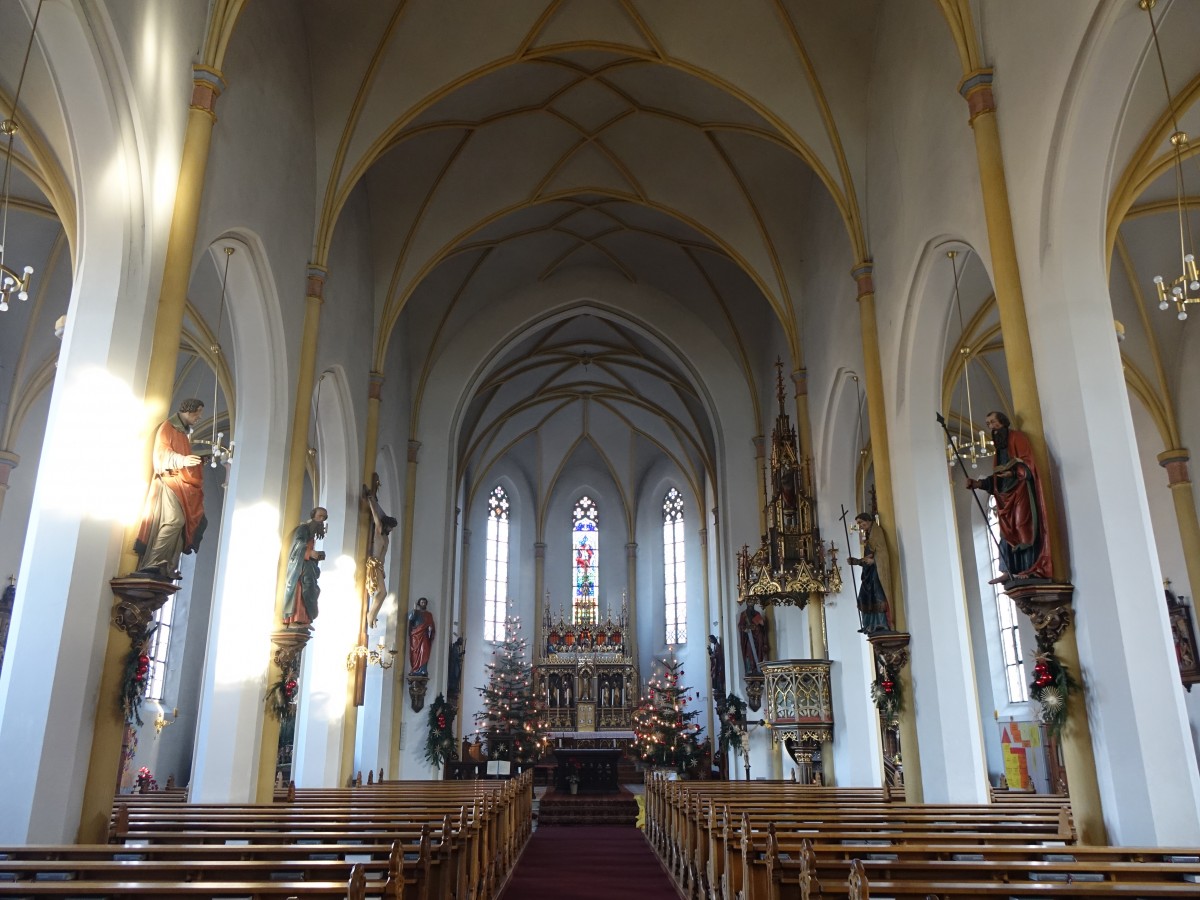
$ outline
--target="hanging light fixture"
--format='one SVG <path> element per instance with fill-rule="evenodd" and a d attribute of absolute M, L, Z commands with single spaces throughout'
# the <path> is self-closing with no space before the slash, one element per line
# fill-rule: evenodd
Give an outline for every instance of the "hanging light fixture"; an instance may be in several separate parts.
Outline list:
<path fill-rule="evenodd" d="M 222 444 L 226 433 L 217 431 L 217 405 L 219 381 L 219 366 L 221 351 L 219 340 L 225 311 L 227 278 L 230 259 L 234 252 L 234 247 L 224 247 L 226 258 L 222 279 L 218 320 L 210 350 L 213 354 L 214 388 L 212 411 L 212 440 L 203 443 L 209 443 L 211 447 L 210 467 L 215 468 L 219 465 L 233 462 L 234 443 L 231 439 L 228 448 Z"/>
<path fill-rule="evenodd" d="M 6 260 L 7 230 L 10 202 L 10 180 L 15 136 L 18 130 L 16 118 L 20 95 L 29 60 L 43 0 L 39 0 L 13 100 L 10 116 L 0 122 L 0 133 L 7 137 L 5 164 L 3 178 L 3 207 L 0 216 L 0 313 L 9 309 L 9 299 L 14 296 L 21 301 L 27 301 L 31 277 L 34 271 L 33 266 L 25 265 L 19 273 L 15 267 L 10 267 Z"/>
<path fill-rule="evenodd" d="M 994 444 L 985 429 L 980 429 L 977 436 L 971 432 L 974 421 L 969 376 L 969 370 L 972 353 L 969 344 L 965 344 L 959 351 L 963 358 L 963 377 L 967 407 L 966 416 L 966 429 L 963 428 L 963 420 L 960 415 L 958 434 L 950 436 L 946 449 L 948 465 L 953 466 L 957 458 L 969 461 L 972 468 L 978 468 L 978 460 L 990 458 L 995 452 Z M 955 300 L 961 335 L 966 337 L 959 286 L 959 273 L 955 261 L 958 251 L 947 251 L 947 256 L 952 268 Z"/>
<path fill-rule="evenodd" d="M 1190 221 L 1186 209 L 1186 195 L 1183 171 L 1183 157 L 1189 142 L 1188 135 L 1179 126 L 1167 78 L 1156 25 L 1153 15 L 1156 0 L 1138 0 L 1139 7 L 1147 12 L 1150 21 L 1152 37 L 1166 96 L 1168 110 L 1174 130 L 1170 137 L 1174 162 L 1179 240 L 1180 274 L 1168 282 L 1161 274 L 1154 277 L 1159 309 L 1166 311 L 1173 303 L 1177 312 L 1177 317 L 1181 322 L 1188 318 L 1187 305 L 1200 302 L 1200 275 L 1194 255 Z"/>

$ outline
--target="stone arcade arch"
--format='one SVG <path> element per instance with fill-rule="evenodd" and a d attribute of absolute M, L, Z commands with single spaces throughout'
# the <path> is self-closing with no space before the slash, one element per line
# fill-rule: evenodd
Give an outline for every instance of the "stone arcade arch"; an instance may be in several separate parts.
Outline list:
<path fill-rule="evenodd" d="M 918 728 L 926 802 L 948 802 L 952 796 L 986 802 L 988 785 L 985 768 L 981 716 L 974 688 L 976 673 L 969 643 L 957 637 L 969 632 L 957 531 L 944 452 L 944 436 L 933 415 L 941 408 L 942 356 L 928 349 L 945 346 L 953 309 L 953 297 L 932 289 L 929 281 L 944 263 L 946 250 L 965 248 L 959 241 L 935 238 L 927 242 L 917 261 L 906 305 L 893 414 L 896 430 L 892 463 L 899 543 L 905 562 L 903 577 L 912 652 Z"/>
<path fill-rule="evenodd" d="M 228 290 L 236 388 L 235 457 L 229 473 L 220 539 L 216 552 L 218 563 L 193 764 L 192 799 L 199 801 L 247 800 L 254 796 L 257 741 L 264 712 L 262 693 L 270 646 L 267 636 L 272 629 L 279 541 L 287 413 L 288 379 L 281 318 L 274 282 L 260 239 L 252 233 L 234 230 L 212 245 L 213 258 L 227 243 L 238 248 L 230 259 Z"/>
<path fill-rule="evenodd" d="M 733 495 L 754 496 L 756 474 L 749 442 L 754 426 L 747 405 L 742 371 L 725 346 L 701 323 L 693 320 L 675 299 L 604 273 L 580 270 L 556 276 L 485 309 L 447 347 L 435 361 L 421 406 L 425 413 L 416 425 L 422 458 L 450 458 L 450 448 L 458 445 L 462 413 L 477 384 L 507 344 L 539 323 L 588 311 L 594 315 L 619 317 L 659 344 L 668 347 L 699 388 L 713 420 L 717 443 L 718 505 Z M 413 581 L 410 596 L 442 597 L 450 579 L 437 574 L 449 564 L 449 554 L 442 550 L 453 537 L 445 511 L 455 505 L 441 498 L 455 497 L 457 474 L 448 473 L 445 485 L 419 477 L 415 502 L 422 528 L 412 536 Z M 735 536 L 756 533 L 758 525 L 755 512 L 735 507 L 716 535 L 708 535 L 712 553 L 733 552 Z M 723 442 L 743 434 L 747 440 L 744 460 Z M 405 750 L 405 766 L 417 764 L 418 747 Z M 430 693 L 440 690 L 441 673 L 431 670 Z M 458 365 L 459 360 L 482 360 L 475 372 Z M 732 585 L 713 585 L 723 598 L 731 596 Z M 439 622 L 448 621 L 444 609 L 435 611 Z M 669 344 L 661 335 L 671 334 Z"/>

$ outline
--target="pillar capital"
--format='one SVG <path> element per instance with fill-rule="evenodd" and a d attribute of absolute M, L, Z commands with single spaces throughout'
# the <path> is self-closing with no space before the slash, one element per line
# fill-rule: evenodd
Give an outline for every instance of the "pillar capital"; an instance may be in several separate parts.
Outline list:
<path fill-rule="evenodd" d="M 0 487 L 7 487 L 11 471 L 18 466 L 20 459 L 19 455 L 5 450 L 0 450 Z"/>
<path fill-rule="evenodd" d="M 407 458 L 409 463 L 416 464 L 418 461 L 418 455 L 421 445 L 421 441 L 411 440 L 408 443 L 408 453 Z"/>
<path fill-rule="evenodd" d="M 1158 454 L 1157 459 L 1160 465 L 1167 470 L 1168 484 L 1172 487 L 1179 485 L 1190 484 L 1188 465 L 1190 454 L 1186 448 L 1173 448 Z"/>
<path fill-rule="evenodd" d="M 874 294 L 873 273 L 873 262 L 868 260 L 858 263 L 851 271 L 851 276 L 856 281 L 858 288 L 857 300 L 861 300 L 866 296 Z"/>
<path fill-rule="evenodd" d="M 471 529 L 464 527 L 462 530 L 462 545 L 465 547 L 469 546 L 470 542 L 471 534 L 472 534 Z"/>
<path fill-rule="evenodd" d="M 638 544 L 635 542 L 630 542 L 625 545 L 626 553 L 628 558 L 635 558 L 637 553 Z"/>
<path fill-rule="evenodd" d="M 534 555 L 535 559 L 544 559 L 545 557 L 547 545 L 543 542 L 534 542 Z"/>
<path fill-rule="evenodd" d="M 808 391 L 807 382 L 807 369 L 797 369 L 790 374 L 795 388 L 795 393 L 797 397 L 807 395 Z"/>
<path fill-rule="evenodd" d="M 310 263 L 307 267 L 305 275 L 306 279 L 306 296 L 319 301 L 323 301 L 323 291 L 326 278 L 328 273 L 328 268 Z"/>
<path fill-rule="evenodd" d="M 215 118 L 215 102 L 226 86 L 221 72 L 214 68 L 198 64 L 193 66 L 193 90 L 189 108 L 201 111 Z"/>
<path fill-rule="evenodd" d="M 960 93 L 968 103 L 970 122 L 982 114 L 995 111 L 996 107 L 992 89 L 993 75 L 993 70 L 988 68 L 973 71 L 960 82 L 958 88 Z"/>
<path fill-rule="evenodd" d="M 382 388 L 385 378 L 383 374 L 373 370 L 369 375 L 369 379 L 368 396 L 369 400 L 381 400 Z"/>
<path fill-rule="evenodd" d="M 763 459 L 765 456 L 765 436 L 761 435 L 756 435 L 751 440 L 754 447 L 755 455 L 756 459 Z"/>

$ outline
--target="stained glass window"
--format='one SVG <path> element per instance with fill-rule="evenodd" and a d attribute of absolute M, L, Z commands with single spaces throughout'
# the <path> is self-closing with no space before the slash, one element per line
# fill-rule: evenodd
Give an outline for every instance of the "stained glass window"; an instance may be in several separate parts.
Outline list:
<path fill-rule="evenodd" d="M 663 534 L 666 644 L 686 644 L 686 586 L 685 571 L 683 497 L 677 489 L 671 488 L 663 501 Z"/>
<path fill-rule="evenodd" d="M 500 641 L 504 639 L 504 623 L 506 615 L 510 502 L 502 486 L 498 486 L 489 494 L 486 550 L 485 601 L 485 640 Z"/>
<path fill-rule="evenodd" d="M 575 624 L 595 624 L 597 620 L 598 544 L 598 513 L 596 505 L 589 497 L 585 496 L 576 503 L 573 514 L 572 549 L 573 557 L 572 570 L 573 574 L 572 613 Z"/>

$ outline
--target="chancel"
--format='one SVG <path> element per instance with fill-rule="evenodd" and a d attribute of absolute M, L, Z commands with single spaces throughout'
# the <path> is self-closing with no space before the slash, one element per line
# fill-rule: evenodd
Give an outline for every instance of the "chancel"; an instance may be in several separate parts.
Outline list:
<path fill-rule="evenodd" d="M 164 893 L 433 896 L 611 895 L 727 898 L 807 895 L 990 896 L 1039 874 L 1038 891 L 1182 895 L 1200 874 L 1200 717 L 1194 595 L 1200 587 L 1200 526 L 1189 451 L 1199 443 L 1196 230 L 1200 225 L 1200 4 L 1183 0 L 845 0 L 838 2 L 623 0 L 208 0 L 11 0 L 0 4 L 0 579 L 0 895 L 25 882 L 73 896 L 113 895 L 116 878 Z M 288 816 L 308 822 L 322 850 L 300 849 Z"/>

